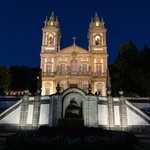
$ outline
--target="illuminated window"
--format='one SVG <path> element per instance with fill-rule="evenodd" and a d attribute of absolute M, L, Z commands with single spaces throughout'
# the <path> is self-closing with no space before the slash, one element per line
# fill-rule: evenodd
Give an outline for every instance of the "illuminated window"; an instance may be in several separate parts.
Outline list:
<path fill-rule="evenodd" d="M 51 34 L 48 34 L 47 41 L 47 45 L 53 45 L 53 34 L 49 33 Z"/>
<path fill-rule="evenodd" d="M 47 62 L 51 62 L 51 58 L 47 58 Z"/>
<path fill-rule="evenodd" d="M 51 93 L 49 91 L 51 90 L 47 87 L 45 90 L 45 95 L 49 95 Z"/>
<path fill-rule="evenodd" d="M 83 72 L 87 72 L 87 64 L 83 64 L 82 67 Z"/>
<path fill-rule="evenodd" d="M 100 74 L 101 72 L 101 66 L 97 66 L 97 73 Z"/>
<path fill-rule="evenodd" d="M 64 73 L 65 73 L 65 64 L 61 64 L 61 72 Z"/>
<path fill-rule="evenodd" d="M 99 26 L 99 22 L 96 22 L 96 26 Z"/>
<path fill-rule="evenodd" d="M 71 63 L 71 71 L 72 73 L 76 73 L 77 71 L 77 61 L 76 60 L 72 60 Z"/>
<path fill-rule="evenodd" d="M 100 36 L 95 36 L 95 45 L 100 45 L 101 42 L 100 39 L 101 41 Z"/>
<path fill-rule="evenodd" d="M 47 66 L 47 73 L 51 73 L 51 66 Z"/>

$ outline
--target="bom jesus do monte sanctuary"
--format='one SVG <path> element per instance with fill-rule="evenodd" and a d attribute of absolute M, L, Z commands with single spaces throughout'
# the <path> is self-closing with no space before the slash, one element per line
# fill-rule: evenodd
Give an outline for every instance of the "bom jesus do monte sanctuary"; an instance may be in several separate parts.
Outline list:
<path fill-rule="evenodd" d="M 76 37 L 73 38 L 73 44 L 61 50 L 60 42 L 61 44 L 61 28 L 58 20 L 53 11 L 49 18 L 46 18 L 42 32 L 42 37 L 40 57 L 40 69 L 37 94 L 34 96 L 29 95 L 27 89 L 21 99 L 0 113 L 0 128 L 18 130 L 35 130 L 42 126 L 57 126 L 64 123 L 74 122 L 75 125 L 78 122 L 87 127 L 99 127 L 111 130 L 130 131 L 141 132 L 150 130 L 150 116 L 135 105 L 125 97 L 123 95 L 123 91 L 120 91 L 120 96 L 116 97 L 111 97 L 111 86 L 107 61 L 108 61 L 107 45 L 106 40 L 106 34 L 107 30 L 104 25 L 104 20 L 99 18 L 96 12 L 89 22 L 89 28 L 87 32 L 88 48 L 86 49 L 76 45 Z"/>

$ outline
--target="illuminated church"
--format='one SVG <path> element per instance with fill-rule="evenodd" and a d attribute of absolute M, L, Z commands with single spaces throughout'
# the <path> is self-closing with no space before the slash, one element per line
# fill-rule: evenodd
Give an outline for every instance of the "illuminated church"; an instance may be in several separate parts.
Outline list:
<path fill-rule="evenodd" d="M 21 99 L 5 110 L 0 113 L 0 128 L 4 129 L 23 130 L 38 129 L 39 127 L 44 125 L 49 126 L 57 126 L 64 122 L 71 122 L 75 123 L 79 122 L 83 125 L 89 127 L 100 127 L 112 130 L 117 130 L 141 132 L 145 132 L 150 129 L 150 117 L 140 109 L 134 105 L 123 96 L 123 91 L 120 91 L 120 97 L 111 97 L 111 85 L 109 79 L 108 66 L 107 62 L 108 58 L 106 40 L 106 31 L 103 19 L 99 19 L 97 12 L 91 20 L 88 32 L 88 50 L 84 49 L 76 45 L 74 36 L 72 45 L 63 49 L 60 49 L 60 45 L 61 33 L 59 23 L 57 17 L 55 17 L 53 11 L 50 18 L 45 20 L 45 25 L 42 31 L 42 43 L 40 57 L 41 61 L 40 66 L 41 71 L 39 77 L 37 95 L 31 97 L 26 90 L 24 95 Z"/>
<path fill-rule="evenodd" d="M 107 66 L 108 68 L 107 62 L 108 58 L 106 40 L 106 28 L 104 27 L 104 23 L 103 19 L 99 19 L 99 18 L 96 12 L 95 15 L 91 20 L 89 27 L 87 38 L 88 38 L 88 49 L 83 49 L 85 48 L 80 47 L 75 43 L 76 37 L 73 37 L 73 45 L 67 47 L 62 50 L 60 46 L 61 38 L 61 31 L 59 22 L 57 16 L 56 18 L 53 11 L 50 18 L 45 20 L 45 25 L 43 29 L 41 52 L 40 56 L 41 60 L 40 67 L 42 70 L 42 95 L 49 95 L 55 93 L 58 82 L 61 88 L 61 92 L 68 88 L 72 87 L 76 87 L 82 89 L 87 93 L 87 89 L 89 84 L 91 85 L 93 93 L 97 92 L 101 93 L 102 96 L 106 96 L 107 72 Z"/>

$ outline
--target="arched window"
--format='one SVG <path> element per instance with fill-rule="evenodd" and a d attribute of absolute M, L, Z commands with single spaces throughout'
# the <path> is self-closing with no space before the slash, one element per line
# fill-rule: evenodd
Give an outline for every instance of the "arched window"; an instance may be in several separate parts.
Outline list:
<path fill-rule="evenodd" d="M 76 60 L 72 60 L 71 63 L 71 73 L 76 74 L 77 72 L 77 61 Z"/>
<path fill-rule="evenodd" d="M 98 73 L 96 74 L 101 74 L 101 66 L 97 66 L 96 72 Z"/>
<path fill-rule="evenodd" d="M 51 67 L 52 66 L 48 65 L 46 71 L 48 74 L 51 73 Z"/>
<path fill-rule="evenodd" d="M 62 73 L 64 74 L 65 72 L 65 64 L 61 64 L 61 68 L 60 68 Z"/>
<path fill-rule="evenodd" d="M 49 35 L 48 33 L 47 40 L 47 45 L 53 45 L 54 37 L 53 39 L 53 34 L 51 32 Z"/>
<path fill-rule="evenodd" d="M 95 37 L 95 45 L 100 45 L 101 44 L 101 40 L 99 35 L 98 35 L 96 36 Z"/>
<path fill-rule="evenodd" d="M 99 26 L 99 22 L 97 20 L 96 25 L 97 26 Z"/>
<path fill-rule="evenodd" d="M 87 73 L 87 64 L 83 64 L 82 67 L 82 69 L 83 73 Z"/>

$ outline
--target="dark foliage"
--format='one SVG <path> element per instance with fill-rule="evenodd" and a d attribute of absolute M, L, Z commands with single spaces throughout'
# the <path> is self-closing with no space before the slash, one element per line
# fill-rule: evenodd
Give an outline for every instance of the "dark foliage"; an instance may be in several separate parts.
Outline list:
<path fill-rule="evenodd" d="M 114 63 L 109 65 L 110 77 L 111 77 L 112 93 L 113 96 L 119 96 L 118 92 L 121 88 L 124 92 L 125 96 L 142 96 L 149 97 L 150 95 L 150 69 L 149 71 L 150 65 L 150 48 L 147 47 L 147 45 L 145 45 L 143 50 L 137 50 L 136 46 L 135 45 L 132 41 L 129 41 L 120 45 L 118 52 L 118 56 L 114 62 Z"/>
<path fill-rule="evenodd" d="M 31 68 L 24 66 L 12 66 L 9 68 L 12 75 L 12 80 L 10 88 L 12 90 L 22 89 L 23 90 L 27 89 L 32 93 L 36 92 L 37 88 L 37 76 L 39 76 L 39 68 Z"/>
<path fill-rule="evenodd" d="M 52 136 L 62 134 L 60 135 L 67 136 L 76 137 L 80 136 L 83 137 L 92 135 L 95 136 L 103 136 L 109 133 L 110 131 L 102 129 L 102 128 L 87 127 L 83 126 L 60 126 L 52 127 L 46 126 L 42 126 L 39 128 L 39 132 L 47 136 Z"/>
<path fill-rule="evenodd" d="M 55 149 L 59 148 L 64 149 L 69 149 L 73 150 L 78 149 L 95 150 L 100 149 L 105 150 L 112 149 L 119 150 L 123 148 L 130 150 L 135 150 L 132 146 L 138 144 L 138 142 L 136 138 L 133 134 L 125 132 L 117 131 L 111 131 L 105 130 L 101 128 L 86 127 L 82 126 L 78 127 L 73 126 L 67 127 L 69 126 L 61 126 L 53 127 L 45 126 L 41 126 L 38 131 L 23 131 L 11 136 L 7 139 L 7 144 L 12 150 L 23 149 L 30 149 L 35 150 L 40 149 L 44 150 L 51 149 Z"/>

